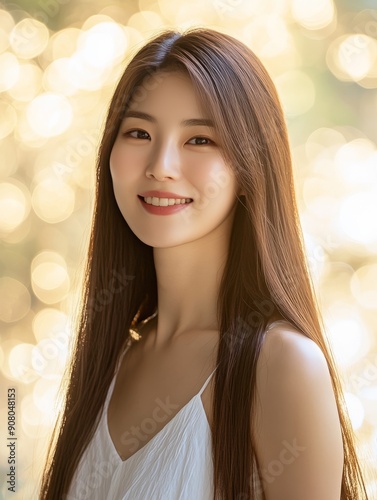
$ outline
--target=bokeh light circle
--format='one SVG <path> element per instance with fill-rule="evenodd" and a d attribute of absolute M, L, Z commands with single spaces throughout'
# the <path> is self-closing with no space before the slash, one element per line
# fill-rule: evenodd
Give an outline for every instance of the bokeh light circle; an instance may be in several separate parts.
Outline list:
<path fill-rule="evenodd" d="M 37 343 L 33 350 L 32 361 L 34 370 L 42 377 L 46 379 L 56 379 L 63 370 L 67 357 L 68 351 L 67 346 L 67 342 L 62 342 L 61 338 L 51 336 L 53 337 L 43 339 Z"/>
<path fill-rule="evenodd" d="M 351 289 L 354 296 L 363 307 L 370 309 L 377 309 L 377 263 L 361 266 L 353 275 L 351 281 Z"/>
<path fill-rule="evenodd" d="M 127 45 L 127 39 L 125 33 L 119 25 L 113 22 L 102 22 L 95 25 L 86 31 L 81 32 L 78 41 L 78 53 L 84 65 L 91 66 L 97 68 L 102 68 L 107 67 L 120 61 L 124 56 Z"/>
<path fill-rule="evenodd" d="M 78 38 L 81 32 L 81 30 L 77 28 L 70 27 L 61 30 L 56 33 L 52 36 L 50 40 L 52 43 L 52 59 L 55 61 L 61 58 L 68 58 L 72 56 L 76 50 Z"/>
<path fill-rule="evenodd" d="M 17 115 L 15 110 L 12 105 L 4 101 L 0 102 L 0 114 L 1 118 L 0 123 L 0 140 L 6 137 L 13 131 L 16 126 L 17 122 Z"/>
<path fill-rule="evenodd" d="M 377 412 L 377 356 L 374 363 L 369 363 L 368 368 L 368 374 L 371 381 L 368 386 L 363 387 L 360 392 L 360 394 L 365 412 L 365 420 L 373 427 L 375 427 L 375 416 Z M 376 443 L 377 446 L 377 440 Z"/>
<path fill-rule="evenodd" d="M 297 22 L 307 29 L 314 30 L 322 29 L 327 26 L 333 21 L 335 10 L 333 0 L 318 0 L 314 1 L 308 0 L 292 0 L 292 15 Z"/>
<path fill-rule="evenodd" d="M 43 83 L 46 90 L 59 93 L 67 96 L 72 95 L 76 92 L 78 88 L 76 84 L 75 78 L 72 77 L 72 62 L 70 58 L 60 58 L 51 62 L 51 63 L 46 69 L 43 76 Z"/>
<path fill-rule="evenodd" d="M 31 304 L 31 297 L 28 290 L 24 284 L 14 278 L 5 276 L 0 278 L 0 321 L 7 323 L 13 323 L 19 321 L 29 312 Z"/>
<path fill-rule="evenodd" d="M 63 95 L 50 92 L 45 92 L 47 93 L 41 94 L 31 101 L 27 108 L 27 119 L 30 126 L 37 134 L 43 137 L 51 137 L 59 135 L 66 131 L 71 124 L 73 119 L 73 112 L 72 107 L 68 99 Z"/>
<path fill-rule="evenodd" d="M 34 386 L 33 393 L 33 400 L 36 407 L 42 412 L 49 414 L 53 413 L 56 399 L 58 394 L 59 386 L 57 378 L 53 380 L 40 379 L 36 382 Z"/>
<path fill-rule="evenodd" d="M 311 109 L 315 101 L 315 87 L 310 77 L 304 72 L 300 70 L 291 70 L 284 73 L 277 78 L 275 82 L 280 94 L 285 111 L 288 116 L 297 116 L 305 113 Z"/>
<path fill-rule="evenodd" d="M 68 344 L 68 330 L 69 320 L 66 314 L 58 309 L 47 307 L 49 308 L 44 308 L 37 312 L 33 319 L 32 328 L 36 340 L 39 341 L 53 337 L 59 337 L 61 342 Z"/>
<path fill-rule="evenodd" d="M 41 86 L 42 76 L 42 70 L 35 64 L 29 62 L 20 64 L 19 69 L 19 76 L 17 81 L 8 92 L 11 97 L 17 101 L 28 102 L 35 98 L 40 90 Z"/>
<path fill-rule="evenodd" d="M 8 233 L 13 231 L 25 220 L 29 213 L 30 209 L 30 203 L 29 194 L 27 188 L 20 183 L 14 184 L 7 182 L 0 184 L 0 233 Z"/>
<path fill-rule="evenodd" d="M 338 223 L 343 233 L 347 234 L 349 238 L 359 243 L 366 244 L 377 242 L 377 220 L 376 216 L 377 212 L 377 196 L 371 192 L 360 192 L 347 197 L 341 204 Z"/>
<path fill-rule="evenodd" d="M 32 351 L 34 347 L 31 343 L 20 343 L 11 349 L 8 358 L 8 362 L 10 371 L 13 377 L 23 383 L 28 384 L 32 383 L 36 380 L 38 376 L 32 366 Z"/>
<path fill-rule="evenodd" d="M 46 47 L 49 39 L 49 32 L 46 26 L 41 22 L 31 18 L 25 18 L 18 23 L 13 29 L 10 35 L 10 44 L 15 54 L 19 57 L 25 59 L 31 59 L 39 55 Z"/>
<path fill-rule="evenodd" d="M 9 45 L 9 36 L 11 32 L 14 27 L 14 22 L 13 18 L 10 13 L 4 10 L 0 10 L 0 54 L 7 49 Z"/>
<path fill-rule="evenodd" d="M 330 330 L 330 339 L 340 364 L 347 365 L 352 364 L 356 359 L 362 355 L 365 348 L 366 334 L 361 325 L 354 319 L 346 317 L 343 319 L 339 319 L 338 321 L 334 321 Z"/>
<path fill-rule="evenodd" d="M 66 262 L 62 256 L 55 252 L 43 251 L 34 258 L 31 264 L 31 277 L 32 287 L 35 294 L 41 301 L 47 304 L 53 304 L 62 300 L 68 294 L 70 287 L 70 279 L 68 275 Z"/>
<path fill-rule="evenodd" d="M 18 60 L 15 55 L 9 52 L 4 52 L 6 53 L 0 54 L 0 92 L 6 91 L 14 86 L 19 78 L 20 69 L 20 65 Z"/>
<path fill-rule="evenodd" d="M 354 33 L 339 37 L 331 43 L 327 52 L 326 59 L 329 68 L 338 79 L 344 81 L 353 81 L 357 82 L 361 81 L 365 78 L 377 78 L 377 40 L 363 33 Z"/>
<path fill-rule="evenodd" d="M 43 180 L 37 184 L 32 193 L 32 205 L 35 212 L 43 221 L 50 223 L 56 223 L 65 220 L 71 216 L 75 205 L 75 193 L 69 185 L 59 179 L 51 178 Z"/>

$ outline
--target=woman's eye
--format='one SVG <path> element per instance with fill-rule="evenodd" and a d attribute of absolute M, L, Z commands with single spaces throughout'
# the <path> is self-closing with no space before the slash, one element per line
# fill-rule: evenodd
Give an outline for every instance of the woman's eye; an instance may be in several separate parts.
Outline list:
<path fill-rule="evenodd" d="M 209 145 L 213 143 L 214 142 L 210 139 L 209 138 L 200 136 L 196 136 L 187 142 L 192 144 L 192 141 L 196 141 L 194 145 Z"/>
<path fill-rule="evenodd" d="M 133 138 L 140 139 L 150 139 L 150 138 L 149 134 L 145 131 L 140 129 L 134 129 L 124 133 L 125 136 L 129 136 Z"/>

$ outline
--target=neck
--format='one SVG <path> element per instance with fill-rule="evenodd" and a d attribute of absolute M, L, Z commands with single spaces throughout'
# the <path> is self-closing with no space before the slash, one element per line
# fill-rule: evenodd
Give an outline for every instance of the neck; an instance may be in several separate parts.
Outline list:
<path fill-rule="evenodd" d="M 158 315 L 156 319 L 156 330 L 153 345 L 154 349 L 170 343 L 180 336 L 188 332 L 208 330 L 218 330 L 217 309 L 217 303 L 220 284 L 228 253 L 229 235 L 222 232 L 217 235 L 215 231 L 204 238 L 170 248 L 154 248 L 154 261 L 156 270 L 158 299 Z"/>

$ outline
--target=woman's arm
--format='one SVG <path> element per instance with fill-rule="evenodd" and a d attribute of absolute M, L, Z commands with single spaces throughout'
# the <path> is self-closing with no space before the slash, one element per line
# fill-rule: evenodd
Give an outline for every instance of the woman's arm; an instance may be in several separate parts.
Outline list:
<path fill-rule="evenodd" d="M 261 473 L 261 479 L 267 500 L 340 500 L 344 456 L 339 418 L 330 376 L 324 355 L 315 342 L 295 330 L 280 325 L 273 328 L 267 333 L 257 365 L 257 391 L 255 419 L 251 426 L 255 439 L 257 458 Z"/>

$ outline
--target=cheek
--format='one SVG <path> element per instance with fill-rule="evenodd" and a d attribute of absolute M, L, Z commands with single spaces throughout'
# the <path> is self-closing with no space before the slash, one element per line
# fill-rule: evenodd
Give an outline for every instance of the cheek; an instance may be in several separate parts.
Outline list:
<path fill-rule="evenodd" d="M 127 188 L 130 184 L 129 172 L 127 171 L 127 167 L 128 163 L 122 154 L 121 155 L 120 148 L 114 146 L 110 155 L 109 164 L 110 172 L 112 180 L 113 189 L 115 198 L 119 208 L 124 216 L 124 211 L 127 201 L 128 197 L 126 192 Z"/>
<path fill-rule="evenodd" d="M 222 160 L 217 159 L 202 164 L 191 170 L 188 179 L 196 188 L 201 199 L 206 199 L 207 201 L 227 203 L 227 202 L 232 201 L 235 195 L 235 187 L 236 185 L 234 173 L 226 166 Z"/>
<path fill-rule="evenodd" d="M 115 144 L 111 152 L 109 160 L 109 165 L 111 176 L 114 182 L 117 178 L 118 180 L 122 173 L 121 160 L 119 153 L 119 149 L 118 149 Z"/>
<path fill-rule="evenodd" d="M 118 183 L 124 184 L 124 182 L 132 182 L 132 175 L 136 173 L 135 165 L 136 165 L 135 161 L 129 153 L 129 152 L 124 150 L 121 146 L 115 143 L 115 144 L 111 152 L 109 162 L 110 172 L 114 183 L 120 184 Z"/>

